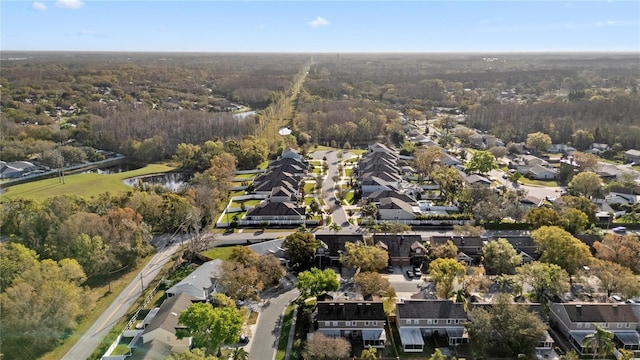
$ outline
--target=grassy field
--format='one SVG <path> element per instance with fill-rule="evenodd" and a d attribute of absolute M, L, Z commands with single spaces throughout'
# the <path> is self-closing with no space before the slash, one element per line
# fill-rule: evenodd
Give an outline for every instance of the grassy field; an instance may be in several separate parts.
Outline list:
<path fill-rule="evenodd" d="M 109 192 L 113 194 L 121 192 L 125 192 L 133 188 L 124 184 L 123 180 L 133 177 L 150 174 L 168 172 L 175 168 L 161 164 L 151 164 L 142 168 L 121 173 L 113 174 L 84 173 L 65 176 L 65 184 L 61 183 L 58 177 L 40 180 L 9 187 L 4 190 L 3 196 L 10 199 L 21 198 L 27 198 L 37 200 L 41 200 L 60 195 L 71 194 L 87 198 L 96 197 L 102 193 Z"/>
<path fill-rule="evenodd" d="M 216 247 L 212 249 L 207 250 L 202 253 L 205 256 L 209 258 L 214 259 L 228 260 L 234 248 L 238 247 L 236 246 L 227 246 L 223 247 Z"/>

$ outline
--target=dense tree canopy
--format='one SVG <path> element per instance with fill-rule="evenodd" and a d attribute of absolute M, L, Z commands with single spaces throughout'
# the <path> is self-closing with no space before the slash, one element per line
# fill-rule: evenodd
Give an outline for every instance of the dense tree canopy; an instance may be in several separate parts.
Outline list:
<path fill-rule="evenodd" d="M 298 282 L 294 285 L 300 290 L 301 298 L 314 297 L 324 293 L 337 290 L 339 287 L 339 283 L 336 272 L 331 269 L 322 270 L 315 268 L 311 268 L 310 270 L 302 272 L 298 274 Z"/>
<path fill-rule="evenodd" d="M 379 271 L 387 267 L 388 263 L 388 252 L 379 246 L 367 245 L 363 243 L 357 243 L 347 242 L 345 245 L 345 249 L 344 253 L 340 255 L 340 260 L 343 265 L 354 268 L 357 272 L 362 271 Z"/>
<path fill-rule="evenodd" d="M 371 295 L 382 297 L 395 297 L 395 290 L 391 286 L 388 278 L 383 278 L 378 272 L 360 272 L 354 276 L 354 282 L 360 290 L 361 294 L 365 297 Z"/>
<path fill-rule="evenodd" d="M 487 310 L 481 307 L 473 308 L 469 315 L 470 320 L 467 325 L 471 340 L 479 351 L 486 356 L 515 358 L 520 354 L 532 355 L 538 342 L 543 338 L 546 330 L 546 325 L 536 314 L 529 312 L 526 306 L 513 303 L 508 295 L 499 295 L 492 303 L 491 307 Z"/>
<path fill-rule="evenodd" d="M 305 233 L 297 232 L 291 234 L 286 237 L 282 245 L 285 250 L 291 266 L 294 268 L 303 270 L 312 267 L 314 263 L 314 258 L 317 248 L 320 246 L 314 235 L 310 233 Z"/>
<path fill-rule="evenodd" d="M 452 295 L 453 287 L 453 283 L 456 278 L 460 279 L 465 275 L 466 267 L 455 259 L 447 258 L 439 258 L 432 261 L 429 265 L 429 274 L 436 283 L 436 291 L 439 298 L 448 298 Z"/>
<path fill-rule="evenodd" d="M 554 226 L 543 226 L 531 233 L 532 238 L 536 244 L 537 250 L 541 254 L 540 261 L 558 265 L 570 274 L 575 274 L 577 270 L 591 262 L 592 256 L 587 245 L 572 236 L 572 235 L 561 228 Z"/>
<path fill-rule="evenodd" d="M 516 269 L 517 273 L 521 276 L 523 282 L 530 285 L 533 288 L 532 293 L 533 298 L 540 303 L 545 303 L 548 297 L 552 297 L 561 294 L 569 289 L 569 276 L 567 272 L 557 265 L 535 261 L 522 265 Z"/>
<path fill-rule="evenodd" d="M 219 348 L 222 344 L 227 344 L 236 343 L 239 339 L 244 319 L 242 313 L 234 307 L 213 307 L 208 303 L 194 303 L 179 314 L 179 323 L 186 327 L 177 329 L 176 334 L 179 338 L 189 336 L 193 337 L 193 345 L 197 348 L 206 348 L 208 353 L 216 353 Z"/>
<path fill-rule="evenodd" d="M 80 286 L 87 279 L 77 260 L 63 259 L 57 262 L 49 259 L 38 261 L 35 253 L 18 244 L 9 244 L 1 243 L 0 248 L 2 271 L 2 281 L 7 287 L 3 287 L 0 296 L 0 308 L 2 308 L 2 320 L 0 324 L 0 343 L 5 358 L 10 359 L 35 358 L 56 346 L 67 333 L 74 328 L 79 317 L 90 311 L 95 300 L 89 292 Z"/>
<path fill-rule="evenodd" d="M 522 258 L 508 241 L 503 238 L 499 238 L 499 239 L 487 242 L 483 247 L 483 263 L 488 269 L 498 274 L 504 274 L 511 273 L 517 265 L 521 264 Z"/>
<path fill-rule="evenodd" d="M 465 171 L 468 173 L 478 173 L 483 175 L 494 169 L 498 167 L 495 156 L 491 152 L 487 151 L 477 151 L 473 153 L 470 161 L 465 165 Z"/>

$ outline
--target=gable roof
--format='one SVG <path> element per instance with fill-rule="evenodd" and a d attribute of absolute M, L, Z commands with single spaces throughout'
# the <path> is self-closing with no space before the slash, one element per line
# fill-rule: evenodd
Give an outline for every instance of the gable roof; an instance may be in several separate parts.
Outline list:
<path fill-rule="evenodd" d="M 637 322 L 639 321 L 629 304 L 592 303 L 552 303 L 553 306 L 564 310 L 568 316 L 569 320 L 573 322 L 603 323 L 604 322 L 612 323 L 623 322 Z"/>
<path fill-rule="evenodd" d="M 290 164 L 300 166 L 306 168 L 308 168 L 308 164 L 309 165 L 307 160 L 303 158 L 280 158 L 270 162 L 268 166 L 269 169 L 273 168 L 277 168 L 281 166 L 289 165 Z"/>
<path fill-rule="evenodd" d="M 407 203 L 415 203 L 417 200 L 404 193 L 401 193 L 395 190 L 380 190 L 374 192 L 367 196 L 367 200 L 373 202 L 379 202 L 385 198 L 394 198 L 403 201 Z"/>
<path fill-rule="evenodd" d="M 364 242 L 363 234 L 316 234 L 315 238 L 325 244 L 327 249 L 330 256 L 338 256 L 340 251 L 346 250 L 344 244 L 348 242 L 354 243 L 359 242 Z"/>
<path fill-rule="evenodd" d="M 374 234 L 373 237 L 374 244 L 383 247 L 388 253 L 390 258 L 402 257 L 406 258 L 410 257 L 415 250 L 421 248 L 423 255 L 426 250 L 422 243 L 421 236 L 416 234 Z"/>
<path fill-rule="evenodd" d="M 299 188 L 299 182 L 292 182 L 289 180 L 282 179 L 278 180 L 277 178 L 272 180 L 263 182 L 261 182 L 253 188 L 255 192 L 271 192 L 273 188 L 280 187 L 288 188 L 287 189 L 292 192 L 296 192 Z"/>
<path fill-rule="evenodd" d="M 190 294 L 182 293 L 175 296 L 167 298 L 161 305 L 155 317 L 150 322 L 148 326 L 144 329 L 143 334 L 146 334 L 154 330 L 161 328 L 167 331 L 175 334 L 175 330 L 178 325 L 178 318 L 181 312 L 189 307 L 192 303 Z"/>
<path fill-rule="evenodd" d="M 462 174 L 467 183 L 472 184 L 482 183 L 483 184 L 490 185 L 492 182 L 485 177 L 475 174 L 469 175 L 465 175 L 464 173 Z"/>
<path fill-rule="evenodd" d="M 293 194 L 293 192 L 289 189 L 285 187 L 281 186 L 273 187 L 270 196 L 273 197 L 286 197 L 291 198 Z"/>
<path fill-rule="evenodd" d="M 282 238 L 280 239 L 271 240 L 267 241 L 263 241 L 255 244 L 248 245 L 249 248 L 254 251 L 257 255 L 271 254 L 277 257 L 285 257 L 285 252 L 282 246 L 284 239 Z"/>
<path fill-rule="evenodd" d="M 296 204 L 289 202 L 280 202 L 264 201 L 259 204 L 253 208 L 248 210 L 245 216 L 247 217 L 256 216 L 304 216 L 306 211 L 305 207 L 297 207 Z"/>
<path fill-rule="evenodd" d="M 393 183 L 397 183 L 402 181 L 402 177 L 396 173 L 392 173 L 385 171 L 378 172 L 376 171 L 369 172 L 360 174 L 359 178 L 362 179 L 361 182 L 366 182 L 367 179 L 376 178 L 386 182 Z"/>
<path fill-rule="evenodd" d="M 557 174 L 557 170 L 549 168 L 542 166 L 538 164 L 534 164 L 528 171 L 535 175 L 540 175 L 546 173 L 550 173 Z"/>
<path fill-rule="evenodd" d="M 317 303 L 317 318 L 318 322 L 323 321 L 341 320 L 345 321 L 358 320 L 366 320 L 383 321 L 387 318 L 384 312 L 383 303 L 380 301 L 321 301 Z"/>
<path fill-rule="evenodd" d="M 465 319 L 466 321 L 467 316 L 462 303 L 456 303 L 450 300 L 404 300 L 403 302 L 396 304 L 396 313 L 398 318 L 407 319 Z"/>
<path fill-rule="evenodd" d="M 371 152 L 387 152 L 391 153 L 394 151 L 385 145 L 381 143 L 375 143 L 368 146 L 368 151 Z"/>
<path fill-rule="evenodd" d="M 390 197 L 381 199 L 377 209 L 396 209 L 411 213 L 416 213 L 411 205 L 404 201 L 397 198 Z"/>
<path fill-rule="evenodd" d="M 292 173 L 280 171 L 279 168 L 271 168 L 256 177 L 253 182 L 254 186 L 257 187 L 263 183 L 271 182 L 276 181 L 287 181 L 293 184 L 298 182 L 300 180 L 299 176 L 292 174 Z"/>
<path fill-rule="evenodd" d="M 217 259 L 202 264 L 181 281 L 166 290 L 166 293 L 171 294 L 175 294 L 188 293 L 192 298 L 200 300 L 207 300 L 207 296 L 209 295 L 209 290 L 213 290 L 217 282 L 218 272 L 223 260 Z"/>
<path fill-rule="evenodd" d="M 538 316 L 543 322 L 548 323 L 548 317 L 545 313 L 543 309 L 541 304 L 537 303 L 520 303 L 516 302 L 512 304 L 520 306 L 526 306 L 528 311 Z M 482 308 L 488 310 L 493 307 L 493 303 L 481 303 L 475 302 L 473 303 L 469 303 L 469 309 L 478 308 Z"/>

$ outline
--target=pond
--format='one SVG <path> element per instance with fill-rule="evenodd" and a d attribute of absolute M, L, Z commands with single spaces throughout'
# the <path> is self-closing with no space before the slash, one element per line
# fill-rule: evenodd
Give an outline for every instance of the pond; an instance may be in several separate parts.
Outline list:
<path fill-rule="evenodd" d="M 189 185 L 189 181 L 193 175 L 186 173 L 164 173 L 162 174 L 147 175 L 143 176 L 126 179 L 125 178 L 124 183 L 129 186 L 134 186 L 140 182 L 146 185 L 159 185 L 169 189 L 174 192 L 180 191 L 180 189 Z"/>
<path fill-rule="evenodd" d="M 136 170 L 141 168 L 141 166 L 128 163 L 121 163 L 123 164 L 113 165 L 106 167 L 95 168 L 85 171 L 85 173 L 111 174 L 115 174 L 129 171 Z"/>

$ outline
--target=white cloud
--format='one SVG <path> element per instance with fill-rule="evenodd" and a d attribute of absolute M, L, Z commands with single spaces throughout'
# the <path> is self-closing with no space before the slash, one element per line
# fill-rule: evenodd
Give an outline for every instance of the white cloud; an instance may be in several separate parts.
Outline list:
<path fill-rule="evenodd" d="M 330 22 L 324 18 L 319 16 L 314 20 L 310 21 L 307 24 L 310 26 L 316 28 L 314 27 L 326 26 L 330 24 Z"/>
<path fill-rule="evenodd" d="M 596 26 L 600 26 L 598 27 L 604 26 L 621 25 L 625 23 L 622 21 L 615 21 L 609 20 L 607 21 L 600 21 L 596 23 Z"/>
<path fill-rule="evenodd" d="M 59 8 L 65 8 L 76 9 L 81 7 L 85 4 L 82 0 L 60 0 L 56 1 L 55 6 Z"/>
<path fill-rule="evenodd" d="M 39 11 L 43 11 L 47 10 L 47 5 L 43 3 L 42 2 L 34 1 L 32 5 L 32 9 Z"/>

